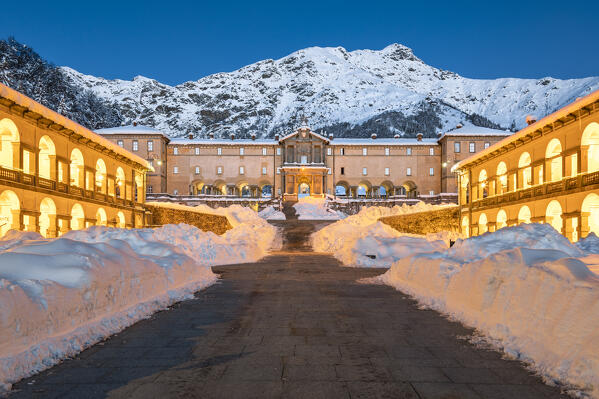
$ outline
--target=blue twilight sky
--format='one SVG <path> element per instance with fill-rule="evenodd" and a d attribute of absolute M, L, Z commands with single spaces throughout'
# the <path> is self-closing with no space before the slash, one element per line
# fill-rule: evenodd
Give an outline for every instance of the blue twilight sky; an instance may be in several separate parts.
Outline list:
<path fill-rule="evenodd" d="M 311 46 L 342 46 L 349 50 L 366 48 L 379 49 L 396 42 L 406 45 L 428 64 L 474 78 L 519 77 L 537 78 L 542 77 L 572 78 L 599 75 L 599 1 L 492 1 L 352 1 L 220 1 L 198 2 L 162 1 L 34 1 L 6 1 L 0 9 L 0 38 L 11 36 L 32 47 L 43 57 L 58 65 L 67 65 L 85 73 L 108 78 L 130 79 L 139 74 L 170 84 L 194 80 L 213 73 L 231 71 L 261 59 L 282 57 L 296 50 Z"/>

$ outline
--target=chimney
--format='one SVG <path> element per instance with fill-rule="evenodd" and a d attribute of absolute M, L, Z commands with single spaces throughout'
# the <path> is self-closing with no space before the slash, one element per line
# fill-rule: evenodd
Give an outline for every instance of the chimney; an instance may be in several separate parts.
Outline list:
<path fill-rule="evenodd" d="M 456 129 L 459 129 L 463 127 L 464 126 L 460 123 L 459 122 L 456 126 Z"/>
<path fill-rule="evenodd" d="M 231 133 L 230 136 L 231 140 L 235 140 L 235 133 Z"/>
<path fill-rule="evenodd" d="M 274 139 L 276 140 L 274 141 L 279 141 L 280 136 L 278 135 L 280 134 L 275 134 Z"/>
<path fill-rule="evenodd" d="M 133 126 L 137 126 L 137 122 L 133 122 Z"/>
<path fill-rule="evenodd" d="M 209 138 L 212 139 L 214 139 L 214 133 L 212 132 L 209 133 Z"/>
<path fill-rule="evenodd" d="M 526 120 L 527 125 L 530 125 L 536 122 L 537 120 L 536 116 L 531 115 L 527 115 Z"/>
<path fill-rule="evenodd" d="M 374 134 L 371 134 L 371 139 L 375 140 L 377 138 L 377 134 L 376 133 L 372 133 Z"/>
<path fill-rule="evenodd" d="M 423 134 L 422 133 L 418 133 L 416 137 L 417 137 L 417 141 L 422 141 L 423 137 Z"/>
<path fill-rule="evenodd" d="M 399 139 L 400 137 L 400 135 L 399 134 L 395 134 L 394 137 L 395 139 Z"/>
<path fill-rule="evenodd" d="M 190 133 L 189 132 L 188 137 L 191 141 L 192 140 L 194 136 L 192 135 L 194 134 Z"/>
<path fill-rule="evenodd" d="M 328 140 L 333 140 L 334 138 L 334 137 L 333 133 L 329 133 L 328 138 L 330 139 Z"/>
<path fill-rule="evenodd" d="M 441 132 L 437 132 L 437 136 L 438 138 L 442 137 L 443 133 Z"/>
<path fill-rule="evenodd" d="M 251 134 L 251 139 L 254 140 L 256 140 L 256 134 L 254 133 Z"/>

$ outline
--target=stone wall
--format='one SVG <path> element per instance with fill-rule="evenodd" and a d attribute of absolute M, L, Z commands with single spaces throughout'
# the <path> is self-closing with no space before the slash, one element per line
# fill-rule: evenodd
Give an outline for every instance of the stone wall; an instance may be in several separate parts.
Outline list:
<path fill-rule="evenodd" d="M 416 234 L 423 234 L 434 233 L 443 231 L 460 232 L 459 219 L 459 206 L 437 210 L 410 214 L 385 217 L 378 219 L 382 222 L 401 232 Z"/>
<path fill-rule="evenodd" d="M 172 224 L 185 223 L 196 227 L 204 231 L 211 231 L 219 235 L 223 234 L 232 227 L 225 216 L 208 214 L 178 209 L 173 209 L 165 207 L 159 207 L 146 204 L 145 206 L 148 211 L 151 212 L 150 223 L 153 226 L 160 226 L 166 224 Z"/>

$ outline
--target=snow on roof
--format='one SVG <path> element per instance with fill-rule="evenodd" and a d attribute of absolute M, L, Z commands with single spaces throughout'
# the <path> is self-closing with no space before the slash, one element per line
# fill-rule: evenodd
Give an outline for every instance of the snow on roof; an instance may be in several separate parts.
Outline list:
<path fill-rule="evenodd" d="M 337 138 L 330 141 L 330 145 L 342 145 L 346 146 L 355 145 L 421 145 L 438 145 L 438 139 L 434 138 L 424 138 L 420 141 L 415 138 L 379 138 L 375 139 L 369 138 Z"/>
<path fill-rule="evenodd" d="M 308 129 L 310 134 L 315 136 L 327 142 L 329 141 L 329 138 L 328 138 L 317 133 L 313 131 L 307 126 L 302 126 L 302 127 L 289 134 L 285 136 L 280 139 L 282 141 L 299 134 L 302 129 Z"/>
<path fill-rule="evenodd" d="M 44 106 L 23 94 L 1 83 L 0 84 L 0 96 L 8 99 L 19 105 L 28 109 L 32 112 L 36 113 L 47 119 L 68 129 L 116 153 L 125 157 L 149 170 L 153 170 L 152 166 L 144 159 L 124 149 L 92 131 L 56 112 Z"/>
<path fill-rule="evenodd" d="M 446 132 L 441 136 L 441 138 L 445 136 L 508 136 L 512 134 L 512 132 L 508 130 L 492 129 L 493 128 L 481 127 L 472 125 L 468 125 L 460 128 L 456 128 Z"/>
<path fill-rule="evenodd" d="M 584 97 L 580 98 L 549 115 L 528 126 L 483 150 L 478 153 L 455 164 L 451 169 L 452 171 L 456 171 L 480 158 L 493 152 L 509 143 L 515 142 L 538 129 L 542 129 L 543 127 L 556 121 L 565 116 L 599 100 L 599 90 L 596 90 Z"/>
<path fill-rule="evenodd" d="M 236 145 L 277 145 L 280 143 L 273 139 L 236 139 L 232 140 L 216 139 L 189 139 L 179 138 L 177 139 L 171 139 L 169 145 Z"/>
<path fill-rule="evenodd" d="M 167 136 L 159 130 L 149 126 L 141 125 L 128 125 L 124 126 L 109 128 L 99 129 L 95 130 L 95 133 L 103 135 L 108 135 L 135 134 L 159 134 L 165 136 Z"/>

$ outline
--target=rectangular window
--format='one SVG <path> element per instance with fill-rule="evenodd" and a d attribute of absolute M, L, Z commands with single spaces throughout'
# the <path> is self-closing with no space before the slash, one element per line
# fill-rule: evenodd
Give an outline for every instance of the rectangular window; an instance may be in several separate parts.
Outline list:
<path fill-rule="evenodd" d="M 262 167 L 262 175 L 266 175 L 267 173 L 267 167 Z"/>
<path fill-rule="evenodd" d="M 430 168 L 429 169 L 429 174 L 430 176 L 434 176 L 434 168 L 432 167 Z"/>
<path fill-rule="evenodd" d="M 217 174 L 220 175 L 223 173 L 223 170 L 221 166 L 218 166 L 217 169 Z"/>
<path fill-rule="evenodd" d="M 429 195 L 433 196 L 435 193 L 432 189 L 430 192 L 429 190 Z"/>
<path fill-rule="evenodd" d="M 194 152 L 195 150 L 195 155 L 200 155 L 200 149 L 199 147 L 195 147 Z"/>
<path fill-rule="evenodd" d="M 332 148 L 328 147 L 330 148 L 327 148 L 327 155 L 330 156 L 332 155 Z"/>
<path fill-rule="evenodd" d="M 244 149 L 242 146 L 239 150 L 239 155 L 243 156 L 244 154 Z"/>
<path fill-rule="evenodd" d="M 138 142 L 137 140 L 133 140 L 132 145 L 132 150 L 134 151 L 138 151 Z"/>
<path fill-rule="evenodd" d="M 475 144 L 474 142 L 470 142 L 469 145 L 469 151 L 470 153 L 474 153 L 475 151 Z"/>
<path fill-rule="evenodd" d="M 262 150 L 262 155 L 265 156 L 267 155 L 267 148 L 263 147 Z"/>
<path fill-rule="evenodd" d="M 201 167 L 197 166 L 195 168 L 195 174 L 200 174 L 200 168 Z"/>
<path fill-rule="evenodd" d="M 363 148 L 362 151 L 362 155 L 365 156 L 367 155 L 367 148 Z"/>
<path fill-rule="evenodd" d="M 244 167 L 245 166 L 240 166 L 239 169 L 239 173 L 240 175 L 244 175 L 245 170 Z"/>
<path fill-rule="evenodd" d="M 454 153 L 460 153 L 461 151 L 461 143 L 459 142 L 454 142 Z"/>
<path fill-rule="evenodd" d="M 386 167 L 384 171 L 385 175 L 385 176 L 389 176 L 390 174 L 390 168 Z"/>
<path fill-rule="evenodd" d="M 178 155 L 178 147 L 174 147 L 173 149 L 173 153 L 174 155 Z"/>
<path fill-rule="evenodd" d="M 301 164 L 306 164 L 308 163 L 308 159 L 307 155 L 301 155 L 300 160 Z"/>
<path fill-rule="evenodd" d="M 148 187 L 147 185 L 147 191 L 148 193 L 152 193 L 153 192 L 153 188 L 150 184 Z"/>
<path fill-rule="evenodd" d="M 280 156 L 281 154 L 281 148 L 279 147 L 277 147 L 276 151 L 276 155 Z"/>
<path fill-rule="evenodd" d="M 362 173 L 364 176 L 367 175 L 367 169 L 368 168 L 364 167 L 363 166 Z"/>
<path fill-rule="evenodd" d="M 174 174 L 178 174 L 179 172 L 178 166 L 174 166 L 173 172 Z"/>
<path fill-rule="evenodd" d="M 345 155 L 345 153 L 344 148 L 340 148 L 340 155 L 343 155 L 341 156 Z"/>
<path fill-rule="evenodd" d="M 341 167 L 340 170 L 340 174 L 343 175 L 344 175 L 344 167 Z"/>
<path fill-rule="evenodd" d="M 429 155 L 432 156 L 434 155 L 434 148 L 430 147 L 432 148 L 429 148 Z"/>
<path fill-rule="evenodd" d="M 407 148 L 406 150 L 406 154 L 409 156 L 413 155 L 412 154 L 412 150 L 411 148 Z"/>
<path fill-rule="evenodd" d="M 485 142 L 484 145 L 484 149 L 486 149 L 490 147 L 490 143 L 489 142 Z"/>
<path fill-rule="evenodd" d="M 123 148 L 124 147 L 124 143 L 123 140 L 118 140 L 117 143 L 117 145 Z"/>
<path fill-rule="evenodd" d="M 148 140 L 147 143 L 147 151 L 153 151 L 153 142 L 152 140 Z"/>
<path fill-rule="evenodd" d="M 385 155 L 388 156 L 390 155 L 390 150 L 389 148 L 385 148 Z"/>
<path fill-rule="evenodd" d="M 407 176 L 411 176 L 412 174 L 411 166 L 410 168 L 409 166 L 406 170 L 406 174 Z"/>
<path fill-rule="evenodd" d="M 222 148 L 218 147 L 220 148 L 217 148 L 217 155 L 222 155 Z"/>

